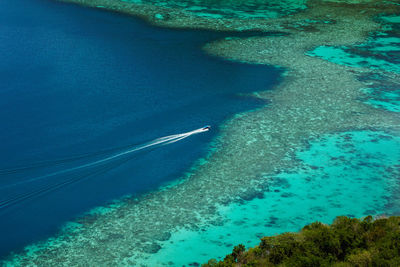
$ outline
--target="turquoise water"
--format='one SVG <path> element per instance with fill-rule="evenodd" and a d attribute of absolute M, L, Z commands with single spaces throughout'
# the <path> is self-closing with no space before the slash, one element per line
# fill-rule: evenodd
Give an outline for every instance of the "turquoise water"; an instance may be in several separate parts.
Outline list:
<path fill-rule="evenodd" d="M 364 88 L 363 91 L 367 96 L 365 102 L 377 108 L 388 110 L 394 112 L 400 112 L 400 86 L 399 81 L 389 81 L 382 75 L 376 74 L 371 75 L 366 75 L 360 78 L 366 81 L 369 85 L 369 87 Z"/>
<path fill-rule="evenodd" d="M 326 60 L 339 64 L 355 67 L 361 67 L 392 72 L 400 73 L 400 60 L 397 53 L 400 51 L 400 16 L 393 16 L 382 16 L 376 19 L 383 23 L 382 31 L 376 32 L 370 35 L 366 42 L 356 45 L 350 47 L 344 46 L 335 47 L 331 46 L 320 46 L 308 52 L 308 55 L 320 57 Z"/>
<path fill-rule="evenodd" d="M 201 263 L 211 258 L 221 258 L 232 250 L 233 246 L 241 243 L 248 247 L 258 244 L 260 238 L 266 235 L 272 235 L 288 231 L 298 231 L 306 224 L 316 221 L 331 223 L 336 216 L 343 215 L 354 217 L 360 217 L 372 214 L 377 215 L 398 213 L 399 209 L 391 206 L 393 197 L 396 198 L 397 191 L 400 185 L 395 173 L 399 171 L 400 155 L 400 137 L 373 131 L 359 131 L 333 134 L 311 141 L 307 149 L 297 153 L 296 157 L 300 165 L 295 169 L 273 176 L 264 176 L 267 188 L 264 195 L 249 201 L 242 201 L 229 205 L 219 207 L 219 212 L 223 220 L 219 225 L 206 227 L 197 231 L 182 230 L 174 233 L 168 241 L 162 243 L 162 249 L 155 254 L 149 255 L 147 260 L 143 261 L 143 265 L 152 266 L 170 265 L 179 266 L 184 264 L 193 263 L 193 259 Z"/>
<path fill-rule="evenodd" d="M 394 112 L 400 112 L 400 82 L 397 78 L 391 81 L 378 72 L 391 72 L 400 74 L 400 16 L 391 15 L 393 16 L 382 16 L 376 19 L 383 23 L 382 31 L 371 34 L 367 41 L 361 44 L 350 47 L 342 46 L 338 47 L 330 46 L 319 46 L 306 54 L 322 58 L 331 62 L 356 68 L 366 68 L 374 71 L 377 73 L 363 75 L 360 79 L 366 82 L 368 86 L 364 90 L 367 96 L 365 102 L 375 107 L 385 109 Z"/>
<path fill-rule="evenodd" d="M 149 3 L 160 7 L 177 8 L 190 13 L 196 16 L 216 19 L 229 18 L 251 19 L 264 18 L 274 18 L 289 14 L 306 8 L 306 0 L 267 0 L 269 1 L 261 0 L 221 0 L 217 1 L 201 0 L 191 0 L 187 1 L 179 0 L 166 1 L 152 0 L 122 0 L 125 2 L 149 4 Z M 157 14 L 155 19 L 168 19 L 165 15 Z"/>
<path fill-rule="evenodd" d="M 211 151 L 210 142 L 217 134 L 199 136 L 181 143 L 178 148 L 168 147 L 164 153 L 156 150 L 141 154 L 143 159 L 134 158 L 129 166 L 112 172 L 114 178 L 107 180 L 108 175 L 103 175 L 103 181 L 88 182 L 63 193 L 54 194 L 35 202 L 34 208 L 51 205 L 54 212 L 41 226 L 44 216 L 39 216 L 32 226 L 45 228 L 50 224 L 53 228 L 31 238 L 35 241 L 20 254 L 10 255 L 10 266 L 31 262 L 41 265 L 56 265 L 62 262 L 67 265 L 117 265 L 173 266 L 190 265 L 195 266 L 213 257 L 217 258 L 229 253 L 234 245 L 242 243 L 249 247 L 258 243 L 260 237 L 287 231 L 296 231 L 306 224 L 316 220 L 329 223 L 338 215 L 361 217 L 367 215 L 398 214 L 400 139 L 398 135 L 372 130 L 340 132 L 317 137 L 299 147 L 296 138 L 272 129 L 266 116 L 236 115 L 236 121 L 246 116 L 247 120 L 233 129 L 226 126 L 224 130 L 239 133 L 248 147 L 236 145 L 235 140 L 226 145 L 233 148 L 214 147 L 211 157 L 197 162 L 200 167 L 192 165 L 196 159 Z M 85 56 L 95 42 L 103 45 L 98 49 L 116 53 L 104 53 L 114 59 L 108 78 L 103 79 L 104 57 L 98 57 L 89 68 L 96 71 L 90 83 L 98 82 L 81 103 L 86 104 L 93 100 L 100 118 L 97 123 L 88 124 L 84 119 L 77 125 L 100 135 L 97 139 L 85 138 L 96 152 L 99 143 L 126 145 L 133 141 L 156 137 L 168 130 L 187 130 L 185 126 L 211 119 L 218 126 L 233 114 L 264 106 L 265 102 L 248 97 L 248 93 L 271 85 L 266 74 L 277 70 L 266 66 L 252 66 L 205 56 L 200 49 L 201 45 L 215 38 L 226 38 L 223 33 L 160 30 L 134 23 L 126 18 L 104 13 L 79 13 L 79 9 L 72 8 L 66 13 L 77 15 L 78 24 L 64 30 L 80 41 L 88 28 L 93 38 L 80 54 Z M 371 61 L 361 62 L 366 56 L 354 54 L 355 48 L 319 47 L 309 53 L 337 63 L 357 67 L 362 65 L 367 68 L 396 71 L 395 59 L 389 59 L 397 40 L 392 34 L 383 41 L 378 35 L 370 40 Z M 270 147 L 278 142 L 278 147 L 288 145 L 290 152 L 300 148 L 292 159 L 289 151 L 276 157 L 295 164 L 293 168 L 271 170 L 263 160 L 263 150 L 271 149 L 269 156 L 278 151 Z M 396 82 L 388 85 L 382 73 L 359 79 L 375 80 L 383 90 L 371 92 L 369 100 L 395 99 L 390 90 L 395 92 Z M 27 243 L 25 234 L 33 228 L 14 225 L 15 219 L 2 223 L 12 229 L 7 236 L 11 241 L 17 231 L 16 242 Z M 99 205 L 86 215 L 66 225 L 60 233 L 51 236 L 52 231 L 77 214 L 76 205 L 83 211 Z M 284 121 L 277 116 L 276 123 L 295 128 L 295 136 L 306 137 L 298 120 Z M 124 81 L 122 85 L 133 85 L 137 80 L 146 87 L 130 88 L 116 86 L 107 92 L 107 87 L 114 84 L 118 79 L 107 80 L 115 75 Z M 103 206 L 106 200 L 115 199 L 125 193 L 137 194 L 140 190 L 151 193 L 128 198 Z M 35 217 L 36 211 L 27 206 L 19 207 L 20 218 L 27 214 L 25 221 Z M 295 112 L 301 120 L 308 110 L 295 107 L 282 111 L 275 105 L 279 112 Z M 119 106 L 123 112 L 109 115 L 104 107 L 108 100 L 113 100 L 109 107 Z M 94 18 L 85 31 L 80 31 L 87 22 L 87 14 L 92 14 Z M 82 75 L 83 79 L 72 78 L 73 85 L 84 83 L 87 76 Z M 172 182 L 168 188 L 150 191 L 165 182 Z M 216 15 L 241 17 L 228 11 Z M 71 85 L 57 88 L 64 93 L 71 89 Z M 90 195 L 95 201 L 86 199 L 91 188 L 97 188 Z M 75 64 L 67 65 L 63 68 L 73 72 Z M 80 147 L 85 142 L 72 142 L 73 147 Z M 149 135 L 138 130 L 152 128 Z M 78 97 L 83 88 L 78 87 L 74 92 Z M 194 167 L 190 175 L 183 175 L 190 167 Z M 2 244 L 9 250 L 11 245 L 5 240 Z M 55 200 L 65 197 L 76 202 Z M 216 155 L 220 157 L 215 161 L 206 161 Z M 393 111 L 397 108 L 397 102 L 391 102 Z M 393 24 L 397 19 L 390 17 L 387 21 Z M 321 130 L 314 127 L 314 137 Z M 51 143 L 46 140 L 36 145 Z M 103 127 L 104 118 L 109 127 Z M 322 125 L 311 122 L 308 126 Z M 182 176 L 187 179 L 173 180 Z M 387 53 L 380 58 L 378 53 Z M 75 48 L 69 51 L 73 56 Z"/>
<path fill-rule="evenodd" d="M 349 50 L 345 48 L 339 47 L 321 46 L 316 48 L 308 54 L 310 55 L 317 56 L 337 64 L 341 64 L 353 67 L 365 67 L 374 69 L 378 69 L 392 71 L 400 73 L 400 66 L 398 63 L 394 62 L 387 61 L 387 60 L 374 57 L 367 57 L 349 52 Z M 387 43 L 391 46 L 378 47 L 382 52 L 387 50 L 392 51 L 392 43 L 388 41 Z M 396 44 L 400 43 L 400 38 L 395 38 L 398 39 Z"/>
<path fill-rule="evenodd" d="M 85 212 L 126 195 L 142 195 L 178 178 L 186 172 L 196 160 L 209 152 L 211 140 L 219 134 L 219 125 L 234 114 L 264 106 L 265 102 L 249 96 L 250 92 L 269 89 L 278 79 L 280 71 L 275 67 L 237 63 L 209 56 L 201 50 L 203 43 L 233 34 L 206 31 L 170 30 L 153 27 L 136 19 L 119 14 L 46 0 L 0 1 L 0 82 L 0 126 L 0 242 L 0 256 L 55 234 L 65 222 L 73 220 Z M 172 144 L 140 151 L 89 168 L 73 169 L 79 166 L 106 158 L 124 149 L 131 149 L 160 137 L 194 130 L 207 124 L 212 125 L 212 131 L 196 135 Z M 63 172 L 72 168 L 74 172 Z M 47 176 L 51 172 L 59 175 Z"/>

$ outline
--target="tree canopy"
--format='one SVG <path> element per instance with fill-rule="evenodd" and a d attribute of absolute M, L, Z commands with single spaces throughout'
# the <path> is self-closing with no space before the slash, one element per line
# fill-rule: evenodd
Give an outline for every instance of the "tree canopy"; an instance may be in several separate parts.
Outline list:
<path fill-rule="evenodd" d="M 202 265 L 203 267 L 252 266 L 334 266 L 338 267 L 353 266 L 400 266 L 400 217 L 392 216 L 394 217 L 374 219 L 370 216 L 363 219 L 358 219 L 341 216 L 335 219 L 331 226 L 319 222 L 315 222 L 306 226 L 298 233 L 284 233 L 279 235 L 267 237 L 263 237 L 259 245 L 246 251 L 245 247 L 241 244 L 234 247 L 233 252 L 225 257 L 223 261 L 211 260 L 207 263 Z"/>

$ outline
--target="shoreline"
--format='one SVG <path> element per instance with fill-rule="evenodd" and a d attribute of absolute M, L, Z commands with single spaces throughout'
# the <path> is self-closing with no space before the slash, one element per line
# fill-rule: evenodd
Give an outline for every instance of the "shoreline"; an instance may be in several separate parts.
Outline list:
<path fill-rule="evenodd" d="M 390 132 L 395 135 L 400 135 L 400 119 L 397 113 L 380 110 L 361 102 L 359 99 L 366 96 L 360 91 L 365 85 L 356 79 L 361 73 L 374 72 L 368 69 L 354 69 L 304 54 L 313 48 L 322 45 L 353 45 L 364 41 L 370 32 L 379 30 L 381 26 L 372 20 L 372 16 L 382 12 L 376 10 L 361 14 L 347 9 L 338 4 L 324 4 L 317 6 L 317 1 L 310 1 L 308 9 L 287 17 L 264 21 L 262 26 L 253 21 L 247 22 L 259 29 L 268 30 L 281 29 L 283 24 L 285 32 L 292 33 L 287 36 L 241 38 L 219 40 L 208 44 L 203 48 L 210 54 L 234 60 L 266 64 L 283 67 L 287 70 L 287 74 L 279 85 L 271 91 L 256 93 L 259 97 L 270 102 L 269 106 L 237 116 L 225 123 L 217 142 L 217 149 L 205 159 L 187 178 L 177 185 L 161 191 L 152 192 L 138 199 L 128 199 L 105 214 L 83 217 L 79 222 L 80 226 L 69 233 L 68 229 L 57 238 L 43 242 L 41 246 L 31 248 L 37 252 L 20 255 L 21 262 L 27 261 L 32 255 L 37 262 L 60 261 L 61 253 L 68 253 L 70 258 L 62 258 L 70 264 L 77 264 L 81 255 L 92 255 L 94 248 L 99 249 L 88 262 L 106 263 L 113 264 L 112 255 L 117 252 L 120 257 L 139 248 L 146 253 L 154 253 L 160 249 L 159 243 L 167 240 L 179 229 L 197 229 L 201 224 L 203 229 L 210 225 L 216 225 L 224 223 L 217 211 L 216 205 L 227 205 L 241 199 L 247 201 L 255 198 L 264 191 L 266 186 L 264 177 L 271 177 L 285 170 L 291 169 L 297 165 L 296 152 L 306 149 L 306 142 L 331 133 L 370 129 Z M 107 251 L 107 242 L 115 231 L 115 222 L 119 229 L 123 229 L 128 236 L 114 236 L 125 251 Z M 330 17 L 325 16 L 324 5 L 326 9 L 336 6 L 335 23 L 320 22 L 303 25 L 305 19 L 311 17 L 318 21 L 331 21 Z M 229 27 L 214 24 L 216 30 L 237 29 L 237 26 Z M 196 27 L 209 27 L 205 21 L 201 19 Z M 168 26 L 175 20 L 170 20 L 160 26 Z M 90 245 L 93 241 L 102 247 Z M 148 225 L 148 222 L 158 222 L 154 225 Z M 190 26 L 191 19 L 184 27 Z M 104 1 L 91 1 L 96 4 Z M 304 26 L 309 30 L 304 32 Z"/>

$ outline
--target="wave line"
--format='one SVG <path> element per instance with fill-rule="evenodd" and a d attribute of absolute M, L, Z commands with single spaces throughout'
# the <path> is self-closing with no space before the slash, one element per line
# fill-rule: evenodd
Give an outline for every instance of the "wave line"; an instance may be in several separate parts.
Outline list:
<path fill-rule="evenodd" d="M 205 132 L 209 130 L 206 126 L 195 130 L 179 134 L 176 134 L 158 138 L 137 147 L 133 148 L 127 150 L 108 157 L 84 164 L 74 167 L 59 171 L 26 180 L 11 184 L 0 187 L 0 190 L 17 186 L 18 185 L 29 183 L 40 180 L 50 177 L 74 171 L 81 169 L 86 168 L 105 163 L 107 162 L 138 151 L 151 147 L 159 145 L 165 145 L 174 143 L 193 135 Z"/>

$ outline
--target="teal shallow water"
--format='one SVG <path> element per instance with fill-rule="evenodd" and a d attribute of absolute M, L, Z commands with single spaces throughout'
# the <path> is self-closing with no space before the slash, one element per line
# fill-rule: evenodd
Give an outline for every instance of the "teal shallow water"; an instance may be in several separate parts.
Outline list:
<path fill-rule="evenodd" d="M 219 207 L 219 211 L 224 221 L 219 225 L 196 231 L 181 230 L 173 234 L 169 240 L 163 243 L 160 251 L 150 256 L 142 264 L 150 266 L 169 265 L 178 266 L 193 263 L 193 259 L 204 262 L 213 257 L 219 259 L 231 251 L 234 245 L 242 243 L 248 247 L 258 244 L 260 237 L 290 231 L 298 231 L 304 225 L 317 220 L 326 223 L 331 223 L 334 218 L 339 215 L 345 215 L 353 217 L 360 217 L 372 214 L 376 215 L 398 213 L 391 207 L 392 191 L 400 186 L 398 178 L 394 173 L 399 171 L 400 157 L 400 137 L 373 131 L 359 131 L 327 135 L 310 143 L 308 149 L 297 153 L 297 159 L 300 163 L 299 167 L 289 172 L 279 174 L 274 177 L 265 177 L 268 185 L 268 191 L 260 198 Z"/>
<path fill-rule="evenodd" d="M 177 231 L 154 237 L 160 247 L 152 253 L 148 251 L 135 256 L 130 261 L 129 257 L 120 261 L 120 265 L 131 265 L 130 262 L 135 262 L 134 266 L 195 266 L 212 258 L 221 258 L 232 250 L 233 245 L 241 243 L 248 247 L 257 245 L 260 237 L 290 231 L 298 231 L 304 225 L 317 220 L 329 224 L 338 215 L 360 217 L 368 215 L 399 214 L 398 202 L 400 163 L 400 137 L 378 131 L 364 130 L 325 135 L 306 144 L 303 150 L 296 153 L 297 167 L 273 176 L 263 176 L 266 186 L 265 193 L 248 200 L 238 199 L 235 203 L 218 206 L 218 220 L 211 226 L 206 219 L 204 224 L 199 223 L 196 230 L 181 229 Z M 65 248 L 66 257 L 76 257 L 68 251 L 72 247 L 82 251 L 78 242 L 88 245 L 86 240 L 80 238 L 80 224 L 70 223 L 65 230 L 67 235 L 57 239 L 50 240 L 43 244 L 29 246 L 27 256 L 35 262 L 36 253 L 43 256 L 41 250 L 45 248 Z M 119 229 L 121 234 L 128 229 L 120 229 L 122 225 L 115 221 L 112 225 L 107 223 L 112 217 L 113 210 L 128 207 L 123 201 L 104 209 L 93 210 L 93 214 L 98 213 L 102 228 L 95 232 L 94 244 L 100 240 L 111 243 L 109 249 L 115 249 L 111 246 L 118 245 L 117 252 L 126 250 L 124 242 L 114 242 L 112 237 L 105 239 L 103 231 L 111 226 L 115 230 Z M 6 266 L 13 266 L 22 263 L 16 256 Z M 46 254 L 49 258 L 55 252 L 50 250 Z M 99 253 L 95 245 L 93 252 Z M 151 224 L 158 224 L 155 220 Z M 113 231 L 116 236 L 119 232 Z"/>
<path fill-rule="evenodd" d="M 364 43 L 350 47 L 344 46 L 335 47 L 333 46 L 320 46 L 308 52 L 308 55 L 322 58 L 331 62 L 356 68 L 366 68 L 380 72 L 387 72 L 400 73 L 400 16 L 391 15 L 393 16 L 382 16 L 377 19 L 383 23 L 382 31 L 371 34 L 367 41 Z M 368 80 L 368 86 L 364 91 L 369 97 L 364 101 L 375 107 L 385 109 L 394 112 L 400 112 L 400 85 L 398 80 L 389 84 L 382 75 L 376 73 L 373 75 L 366 75 L 361 79 Z"/>
<path fill-rule="evenodd" d="M 201 17 L 213 18 L 217 19 L 224 18 L 238 18 L 243 19 L 266 18 L 274 18 L 289 14 L 302 9 L 306 9 L 306 0 L 271 0 L 267 1 L 263 0 L 223 0 L 219 1 L 197 0 L 191 0 L 187 1 L 179 0 L 166 1 L 154 0 L 121 0 L 125 2 L 141 4 L 150 4 L 161 7 L 174 8 L 179 8 L 196 16 Z M 164 15 L 158 14 L 157 19 L 164 19 Z"/>
<path fill-rule="evenodd" d="M 262 176 L 263 194 L 255 195 L 250 192 L 247 198 L 240 194 L 230 194 L 231 198 L 221 200 L 229 189 L 224 192 L 215 184 L 231 186 L 226 180 L 232 181 L 239 175 L 243 183 L 257 171 L 266 169 L 261 160 L 257 162 L 257 168 L 249 168 L 248 173 L 240 170 L 240 164 L 250 155 L 244 145 L 235 151 L 235 155 L 226 153 L 218 166 L 206 165 L 214 169 L 214 174 L 207 180 L 202 177 L 204 181 L 215 187 L 216 194 L 212 195 L 197 183 L 199 176 L 195 176 L 186 183 L 182 182 L 179 191 L 173 186 L 169 187 L 168 194 L 157 197 L 158 192 L 154 192 L 155 197 L 148 197 L 139 201 L 130 199 L 115 204 L 109 209 L 100 208 L 93 212 L 98 214 L 69 225 L 61 235 L 40 245 L 34 244 L 25 256 L 29 260 L 37 262 L 61 261 L 81 263 L 91 257 L 102 260 L 109 265 L 116 261 L 123 265 L 135 265 L 139 262 L 147 266 L 155 266 L 166 265 L 179 266 L 183 264 L 196 265 L 213 257 L 221 257 L 230 251 L 235 244 L 243 243 L 248 247 L 257 244 L 259 237 L 284 231 L 296 231 L 305 224 L 317 220 L 330 223 L 337 215 L 362 216 L 371 214 L 398 213 L 395 196 L 398 186 L 400 150 L 399 137 L 376 131 L 361 131 L 326 135 L 312 141 L 303 151 L 297 152 L 294 161 L 298 163 L 298 167 L 276 175 L 266 174 Z M 244 135 L 240 127 L 240 131 L 249 146 L 260 138 L 281 138 L 284 134 L 280 131 L 272 132 L 269 123 L 264 123 L 262 128 L 251 127 L 261 121 L 259 117 L 254 117 L 253 121 L 248 123 L 245 131 L 256 133 Z M 236 197 L 236 203 L 218 206 L 218 214 L 214 218 L 215 212 L 209 203 L 226 203 Z M 203 223 L 198 223 L 192 213 L 196 213 L 200 221 L 204 219 Z M 205 168 L 193 169 L 194 174 L 200 172 Z M 282 138 L 280 143 L 287 144 L 286 139 Z M 185 227 L 174 231 L 174 226 Z M 231 161 L 234 156 L 241 160 Z M 243 190 L 250 189 L 247 183 Z M 205 205 L 200 206 L 193 199 Z M 141 251 L 144 242 L 147 247 Z M 305 116 L 298 110 L 299 116 Z M 159 228 L 153 231 L 153 225 Z M 218 180 L 226 182 L 217 184 Z M 142 234 L 148 230 L 149 235 Z M 19 262 L 16 256 L 14 263 Z M 142 258 L 136 256 L 137 251 Z M 190 197 L 197 194 L 197 198 Z"/>
<path fill-rule="evenodd" d="M 398 53 L 400 50 L 400 16 L 382 16 L 377 19 L 383 23 L 382 31 L 371 34 L 367 41 L 361 44 L 350 47 L 344 46 L 335 47 L 331 46 L 320 46 L 309 52 L 308 55 L 320 57 L 326 60 L 339 64 L 355 67 L 361 67 L 393 72 L 400 73 L 400 67 Z"/>
<path fill-rule="evenodd" d="M 237 63 L 206 55 L 200 48 L 206 42 L 233 34 L 211 31 L 170 30 L 152 27 L 136 19 L 118 14 L 45 0 L 0 1 L 0 50 L 5 52 L 0 53 L 0 123 L 2 127 L 0 133 L 0 187 L 0 258 L 31 243 L 52 236 L 65 222 L 74 220 L 84 212 L 125 195 L 139 195 L 155 190 L 165 183 L 176 180 L 200 157 L 208 153 L 210 140 L 219 134 L 218 128 L 226 119 L 237 113 L 263 106 L 265 102 L 244 94 L 267 89 L 278 79 L 280 71 L 272 67 Z M 125 154 L 126 159 L 118 158 L 92 165 L 87 163 L 107 158 L 123 148 L 131 149 L 159 137 L 186 132 L 206 125 L 213 125 L 212 131 L 157 149 L 142 150 L 135 154 Z"/>

